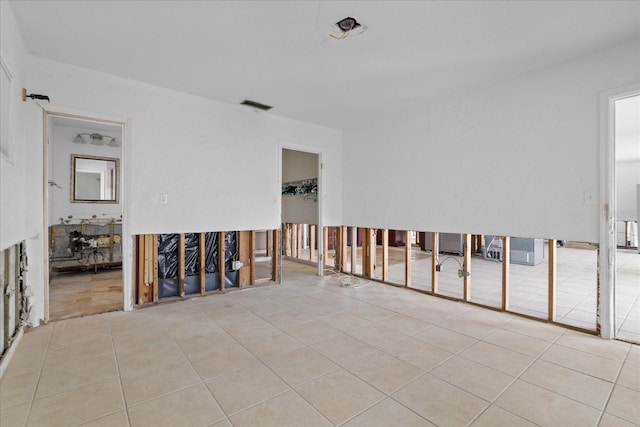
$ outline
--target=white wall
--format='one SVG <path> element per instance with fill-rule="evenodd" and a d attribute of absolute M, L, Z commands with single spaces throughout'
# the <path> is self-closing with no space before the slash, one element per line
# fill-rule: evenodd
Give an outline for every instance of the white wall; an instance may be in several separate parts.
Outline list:
<path fill-rule="evenodd" d="M 341 224 L 342 141 L 340 131 L 279 117 L 272 113 L 257 112 L 242 106 L 230 105 L 32 56 L 26 56 L 29 91 L 50 95 L 52 105 L 43 104 L 46 109 L 127 122 L 123 146 L 124 202 L 124 219 L 129 232 L 122 237 L 127 240 L 132 234 L 264 229 L 280 228 L 281 186 L 280 153 L 282 144 L 293 144 L 323 151 L 325 163 L 325 220 L 327 224 Z M 44 317 L 44 251 L 47 235 L 43 223 L 43 152 L 42 148 L 43 126 L 42 110 L 34 102 L 25 103 L 23 130 L 29 166 L 22 165 L 15 171 L 26 179 L 14 194 L 25 198 L 17 211 L 16 218 L 7 223 L 9 229 L 17 221 L 27 221 L 23 228 L 30 239 L 30 263 L 29 278 L 34 287 L 37 319 Z M 160 205 L 159 193 L 167 193 L 169 204 Z"/>
<path fill-rule="evenodd" d="M 5 1 L 0 1 L 0 56 L 12 75 L 10 91 L 0 93 L 2 97 L 9 97 L 9 111 L 0 111 L 1 116 L 10 118 L 9 138 L 10 148 L 10 160 L 0 157 L 0 250 L 4 249 L 27 238 L 26 221 L 25 222 L 26 200 L 24 178 L 27 167 L 26 163 L 27 155 L 24 128 L 25 114 L 25 106 L 21 99 L 21 90 L 25 83 L 23 73 L 26 52 L 9 3 Z"/>
<path fill-rule="evenodd" d="M 636 161 L 616 162 L 616 212 L 618 220 L 638 220 L 638 215 L 637 208 L 638 204 L 637 200 L 637 185 L 640 184 L 640 160 L 634 160 Z"/>
<path fill-rule="evenodd" d="M 49 218 L 49 225 L 59 224 L 61 218 L 66 220 L 70 214 L 75 219 L 90 218 L 94 215 L 99 219 L 119 218 L 122 213 L 122 204 L 86 203 L 71 203 L 71 155 L 76 154 L 114 158 L 121 160 L 121 148 L 111 147 L 106 145 L 100 146 L 89 144 L 77 144 L 72 142 L 77 133 L 93 133 L 92 128 L 75 128 L 57 125 L 52 127 L 52 134 L 49 139 L 49 162 L 48 177 L 59 185 L 62 189 L 52 186 L 48 187 L 50 205 Z M 114 132 L 108 133 L 101 130 L 101 134 L 115 137 L 122 141 L 120 128 L 114 126 Z M 122 194 L 121 189 L 118 194 Z"/>
<path fill-rule="evenodd" d="M 599 92 L 640 81 L 640 39 L 554 67 L 536 71 L 496 86 L 435 102 L 421 111 L 380 121 L 372 121 L 367 127 L 344 130 L 343 178 L 343 218 L 345 225 L 457 232 L 565 239 L 598 242 L 598 205 L 585 203 L 585 191 L 593 191 L 596 195 L 599 187 Z"/>

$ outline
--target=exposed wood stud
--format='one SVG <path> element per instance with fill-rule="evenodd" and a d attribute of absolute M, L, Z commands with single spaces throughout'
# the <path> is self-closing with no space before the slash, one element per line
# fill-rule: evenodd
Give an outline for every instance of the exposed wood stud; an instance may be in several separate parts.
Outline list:
<path fill-rule="evenodd" d="M 178 293 L 180 297 L 185 297 L 185 238 L 184 234 L 180 233 L 178 243 Z"/>
<path fill-rule="evenodd" d="M 376 261 L 377 244 L 376 240 L 377 234 L 377 229 L 370 228 L 367 233 L 368 239 L 368 261 L 367 265 L 368 267 L 368 271 L 367 276 L 373 278 L 375 277 Z"/>
<path fill-rule="evenodd" d="M 437 267 L 438 263 L 439 245 L 439 237 L 438 232 L 432 232 L 432 293 L 438 293 L 438 274 Z"/>
<path fill-rule="evenodd" d="M 296 257 L 298 258 L 302 258 L 303 248 L 303 224 L 297 224 L 296 227 Z"/>
<path fill-rule="evenodd" d="M 355 274 L 356 272 L 357 254 L 357 227 L 351 227 L 351 274 Z"/>
<path fill-rule="evenodd" d="M 369 259 L 369 228 L 360 228 L 360 233 L 362 233 L 361 242 L 362 240 L 361 259 L 361 267 L 362 275 L 366 277 L 371 277 L 367 274 L 369 273 L 368 269 Z"/>
<path fill-rule="evenodd" d="M 153 269 L 153 293 L 152 297 L 154 302 L 158 302 L 158 260 L 158 235 L 153 233 L 152 237 L 153 243 L 152 241 L 153 249 L 152 255 Z"/>
<path fill-rule="evenodd" d="M 471 269 L 471 234 L 463 234 L 464 241 L 463 246 L 463 271 L 464 275 L 463 282 L 463 298 L 465 301 L 469 301 L 471 297 L 470 293 L 471 291 L 471 275 L 470 277 Z"/>
<path fill-rule="evenodd" d="M 225 232 L 218 232 L 218 269 L 220 284 L 220 290 L 223 291 L 225 290 L 225 269 L 226 271 L 225 262 Z"/>
<path fill-rule="evenodd" d="M 265 232 L 266 240 L 266 254 L 265 254 L 267 257 L 272 256 L 272 243 L 271 238 L 272 240 L 272 235 L 270 230 L 268 230 Z"/>
<path fill-rule="evenodd" d="M 341 260 L 340 269 L 341 272 L 347 272 L 347 264 L 348 260 L 347 253 L 347 248 L 348 238 L 347 240 L 348 232 L 348 227 L 342 226 L 340 229 L 340 236 L 341 234 L 340 243 Z"/>
<path fill-rule="evenodd" d="M 322 262 L 323 266 L 328 264 L 327 263 L 328 258 L 329 234 L 329 227 L 324 227 L 323 230 L 323 247 Z M 335 238 L 334 241 L 334 266 L 335 264 L 335 259 L 336 261 L 335 255 L 337 251 L 335 251 Z"/>
<path fill-rule="evenodd" d="M 388 261 L 389 257 L 389 229 L 383 229 L 382 232 L 382 281 L 388 281 L 389 277 L 389 265 Z"/>
<path fill-rule="evenodd" d="M 273 232 L 273 237 L 272 242 L 273 246 L 272 253 L 272 266 L 271 277 L 273 281 L 279 283 L 280 281 L 280 260 L 281 256 L 280 251 L 280 232 L 276 228 Z"/>
<path fill-rule="evenodd" d="M 405 286 L 410 288 L 411 284 L 411 251 L 412 247 L 411 240 L 411 231 L 406 229 L 405 234 Z"/>
<path fill-rule="evenodd" d="M 556 293 L 556 239 L 548 239 L 548 251 L 549 255 L 548 264 L 548 320 L 554 322 L 556 315 L 555 311 Z"/>
<path fill-rule="evenodd" d="M 206 233 L 199 233 L 199 278 L 200 294 L 204 294 L 206 291 L 206 273 L 205 269 L 206 261 Z"/>
<path fill-rule="evenodd" d="M 250 276 L 249 281 L 251 285 L 256 285 L 256 264 L 255 260 L 256 242 L 256 231 L 252 230 L 249 234 L 249 254 Z"/>
<path fill-rule="evenodd" d="M 510 268 L 510 237 L 505 235 L 502 239 L 502 310 L 509 310 L 509 290 Z"/>
<path fill-rule="evenodd" d="M 145 273 L 147 268 L 147 264 L 145 258 L 145 236 L 143 235 L 136 236 L 137 264 L 137 304 L 144 304 L 150 302 L 150 298 L 149 285 L 146 281 Z"/>
<path fill-rule="evenodd" d="M 311 223 L 308 227 L 309 231 L 309 261 L 314 261 L 314 252 L 316 245 L 316 225 L 312 224 Z"/>

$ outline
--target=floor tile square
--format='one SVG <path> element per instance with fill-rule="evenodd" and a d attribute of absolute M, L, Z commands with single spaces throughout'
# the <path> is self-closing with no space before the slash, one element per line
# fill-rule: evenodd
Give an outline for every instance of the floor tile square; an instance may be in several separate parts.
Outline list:
<path fill-rule="evenodd" d="M 428 371 L 453 356 L 454 354 L 412 337 L 409 337 L 390 346 L 383 349 L 382 351 L 390 354 L 401 360 L 402 360 L 425 371 Z"/>
<path fill-rule="evenodd" d="M 119 379 L 110 379 L 102 382 L 87 385 L 39 399 L 34 401 L 28 419 L 28 425 L 47 425 L 53 420 L 60 425 L 76 425 L 125 409 Z"/>
<path fill-rule="evenodd" d="M 224 414 L 216 402 L 203 384 L 199 384 L 189 388 L 147 402 L 129 409 L 129 418 L 131 426 L 158 426 L 162 425 L 173 426 L 183 425 L 198 426 L 205 426 L 210 425 L 225 418 Z"/>
<path fill-rule="evenodd" d="M 200 377 L 205 380 L 237 370 L 259 362 L 258 359 L 242 346 L 238 344 L 234 344 L 229 346 L 207 350 L 192 354 L 188 356 L 190 362 Z"/>
<path fill-rule="evenodd" d="M 416 338 L 452 353 L 457 353 L 477 342 L 477 339 L 452 331 L 436 326 L 435 326 L 413 336 Z"/>
<path fill-rule="evenodd" d="M 613 387 L 612 383 L 564 367 L 540 360 L 538 360 L 531 365 L 520 378 L 523 380 L 593 407 L 603 410 L 606 404 Z"/>
<path fill-rule="evenodd" d="M 611 382 L 615 381 L 621 368 L 622 362 L 617 362 L 613 360 L 567 347 L 554 344 L 540 357 L 540 359 L 562 366 Z"/>
<path fill-rule="evenodd" d="M 514 414 L 494 405 L 493 405 L 486 409 L 473 423 L 471 427 L 494 427 L 498 426 L 521 427 L 535 427 L 536 425 Z"/>
<path fill-rule="evenodd" d="M 288 385 L 261 363 L 213 379 L 206 382 L 206 385 L 227 415 L 231 415 L 236 413 L 256 404 L 269 399 L 290 389 Z"/>
<path fill-rule="evenodd" d="M 305 347 L 300 349 L 287 353 L 275 358 L 269 359 L 264 362 L 269 367 L 286 382 L 293 387 L 323 375 L 340 367 L 318 352 L 309 347 Z"/>
<path fill-rule="evenodd" d="M 459 388 L 447 383 L 428 373 L 422 377 L 395 393 L 392 397 L 408 408 L 412 410 L 436 425 L 445 427 L 467 425 L 487 407 L 489 403 Z"/>
<path fill-rule="evenodd" d="M 342 334 L 317 343 L 311 347 L 339 365 L 342 365 L 350 363 L 376 351 L 378 349 L 348 335 Z"/>
<path fill-rule="evenodd" d="M 35 392 L 40 376 L 40 372 L 37 371 L 29 373 L 8 377 L 4 377 L 0 378 L 0 410 L 14 406 L 26 402 L 31 402 Z"/>
<path fill-rule="evenodd" d="M 400 404 L 391 398 L 387 398 L 349 421 L 342 427 L 360 427 L 383 426 L 421 427 L 436 427 L 431 423 L 424 418 Z"/>
<path fill-rule="evenodd" d="M 342 423 L 363 411 L 382 399 L 385 395 L 345 370 L 341 369 L 297 387 L 296 391 L 334 424 Z"/>
<path fill-rule="evenodd" d="M 519 333 L 503 329 L 498 329 L 481 339 L 484 340 L 483 341 L 519 352 L 533 357 L 537 357 L 545 351 L 549 347 L 550 343 Z"/>
<path fill-rule="evenodd" d="M 380 322 L 369 325 L 347 332 L 347 334 L 374 347 L 381 349 L 397 342 L 408 336 L 407 335 L 394 329 L 388 327 L 384 325 L 384 322 Z"/>
<path fill-rule="evenodd" d="M 500 371 L 513 376 L 519 376 L 535 359 L 529 356 L 507 349 L 487 343 L 481 341 L 473 345 L 460 353 L 461 356 L 486 366 Z"/>
<path fill-rule="evenodd" d="M 322 318 L 322 321 L 330 326 L 343 332 L 345 332 L 362 327 L 368 325 L 372 323 L 371 321 L 347 312 L 342 312 L 335 314 Z"/>
<path fill-rule="evenodd" d="M 415 379 L 422 375 L 424 371 L 386 353 L 379 351 L 345 366 L 346 369 L 379 390 L 386 394 L 391 394 Z"/>
<path fill-rule="evenodd" d="M 579 426 L 596 425 L 599 419 L 601 411 L 526 382 L 518 380 L 495 401 L 496 405 L 536 424 L 543 426 Z"/>
<path fill-rule="evenodd" d="M 488 401 L 492 401 L 510 385 L 515 379 L 514 377 L 464 358 L 459 356 L 455 356 L 430 371 L 431 374 L 441 379 L 481 398 Z"/>
<path fill-rule="evenodd" d="M 307 345 L 311 345 L 317 342 L 342 334 L 340 330 L 334 328 L 320 320 L 314 320 L 312 321 L 284 328 L 285 332 Z"/>
<path fill-rule="evenodd" d="M 620 418 L 640 426 L 640 392 L 616 384 L 608 404 L 606 408 L 606 412 Z"/>
<path fill-rule="evenodd" d="M 321 427 L 325 426 L 329 427 L 333 425 L 314 408 L 297 394 L 293 391 L 289 391 L 232 416 L 231 419 L 235 427 L 253 427 L 257 426 L 266 427 L 283 427 L 287 426 L 314 427 Z"/>
<path fill-rule="evenodd" d="M 304 346 L 301 342 L 288 335 L 283 332 L 277 332 L 264 337 L 252 338 L 243 343 L 246 348 L 259 359 L 264 360 L 273 357 L 279 356 L 286 353 L 300 348 Z"/>

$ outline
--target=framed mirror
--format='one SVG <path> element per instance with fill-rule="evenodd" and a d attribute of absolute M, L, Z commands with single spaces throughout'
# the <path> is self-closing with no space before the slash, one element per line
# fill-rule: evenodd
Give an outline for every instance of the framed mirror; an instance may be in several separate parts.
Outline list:
<path fill-rule="evenodd" d="M 108 203 L 117 204 L 119 195 L 119 159 L 113 158 L 83 155 L 71 154 L 71 203 Z"/>

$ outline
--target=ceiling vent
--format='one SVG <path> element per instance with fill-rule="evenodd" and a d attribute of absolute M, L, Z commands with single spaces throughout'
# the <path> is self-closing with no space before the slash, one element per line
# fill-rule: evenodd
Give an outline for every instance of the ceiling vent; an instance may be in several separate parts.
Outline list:
<path fill-rule="evenodd" d="M 265 111 L 267 111 L 273 108 L 274 107 L 264 104 L 260 103 L 250 100 L 244 100 L 239 104 L 251 107 Z"/>

